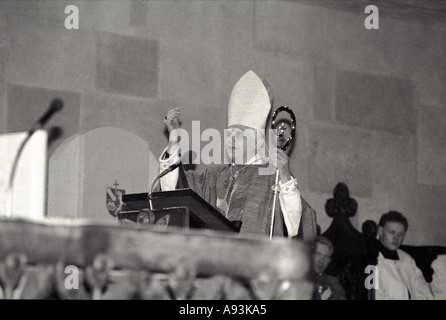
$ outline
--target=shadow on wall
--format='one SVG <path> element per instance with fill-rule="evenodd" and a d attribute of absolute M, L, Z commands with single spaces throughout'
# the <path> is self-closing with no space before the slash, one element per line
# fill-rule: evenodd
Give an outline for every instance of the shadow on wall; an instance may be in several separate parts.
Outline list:
<path fill-rule="evenodd" d="M 133 193 L 146 192 L 152 180 L 158 172 L 158 160 L 150 151 L 148 142 L 132 132 L 117 127 L 102 127 L 72 136 L 56 149 L 49 160 L 48 177 L 48 196 L 47 209 L 48 217 L 83 218 L 89 218 L 102 221 L 109 221 L 115 219 L 107 210 L 106 201 L 107 187 L 113 187 L 116 180 L 118 184 L 117 189 L 124 189 L 126 193 Z"/>

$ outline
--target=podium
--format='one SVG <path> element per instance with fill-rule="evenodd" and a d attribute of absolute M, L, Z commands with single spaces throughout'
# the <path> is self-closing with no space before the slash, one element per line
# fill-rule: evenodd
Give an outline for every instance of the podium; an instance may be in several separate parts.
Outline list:
<path fill-rule="evenodd" d="M 119 216 L 120 219 L 125 218 L 135 221 L 137 215 L 143 210 L 149 210 L 156 219 L 161 218 L 167 214 L 171 217 L 169 223 L 176 226 L 187 228 L 205 228 L 222 231 L 233 232 L 240 232 L 240 225 L 227 219 L 218 211 L 190 188 L 167 191 L 153 192 L 149 198 L 147 193 L 128 194 L 121 196 L 124 204 Z M 152 206 L 153 210 L 150 210 L 149 200 L 152 202 Z"/>

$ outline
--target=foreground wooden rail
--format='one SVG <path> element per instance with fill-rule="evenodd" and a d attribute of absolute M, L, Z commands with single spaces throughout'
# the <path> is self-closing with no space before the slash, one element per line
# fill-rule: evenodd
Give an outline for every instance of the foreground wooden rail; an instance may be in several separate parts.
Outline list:
<path fill-rule="evenodd" d="M 158 230 L 151 226 L 133 227 L 87 222 L 60 221 L 56 222 L 45 221 L 37 222 L 9 219 L 0 219 L 0 297 L 8 299 L 311 299 L 313 286 L 308 279 L 310 264 L 308 245 L 302 242 L 283 238 L 269 239 L 255 239 L 209 230 L 184 230 L 180 229 Z"/>

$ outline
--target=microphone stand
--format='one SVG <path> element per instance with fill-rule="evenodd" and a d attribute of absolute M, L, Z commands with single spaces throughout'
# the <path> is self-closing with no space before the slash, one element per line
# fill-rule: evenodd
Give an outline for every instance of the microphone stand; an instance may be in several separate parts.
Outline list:
<path fill-rule="evenodd" d="M 150 208 L 150 210 L 153 210 L 152 197 L 153 189 L 155 185 L 156 182 L 164 176 L 166 175 L 180 166 L 181 162 L 179 162 L 172 165 L 165 170 L 159 174 L 154 178 L 150 187 L 148 196 Z"/>
<path fill-rule="evenodd" d="M 34 133 L 41 128 L 52 116 L 55 113 L 63 108 L 63 104 L 61 100 L 56 99 L 51 102 L 50 107 L 40 119 L 36 122 L 32 128 L 27 131 L 25 139 L 22 141 L 14 159 L 7 186 L 5 192 L 5 216 L 9 218 L 13 217 L 12 216 L 13 196 L 14 179 L 17 169 L 18 163 L 25 146 Z"/>
<path fill-rule="evenodd" d="M 6 200 L 5 205 L 5 214 L 8 218 L 12 217 L 13 192 L 14 179 L 18 164 L 18 161 L 24 149 L 24 148 L 28 141 L 36 130 L 36 129 L 33 128 L 27 132 L 27 134 L 25 138 L 21 144 L 15 157 L 14 160 L 10 174 L 7 187 L 5 193 Z"/>

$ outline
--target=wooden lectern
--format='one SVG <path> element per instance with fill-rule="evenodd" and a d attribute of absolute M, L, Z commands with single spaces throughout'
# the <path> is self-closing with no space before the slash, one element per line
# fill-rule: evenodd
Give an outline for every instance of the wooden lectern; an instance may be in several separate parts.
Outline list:
<path fill-rule="evenodd" d="M 149 198 L 148 193 L 129 194 L 123 195 L 122 199 L 124 203 L 123 208 L 119 214 L 120 218 L 129 217 L 134 220 L 135 213 L 150 209 L 150 200 L 152 204 L 152 212 L 157 216 L 161 216 L 166 213 L 168 213 L 174 216 L 169 224 L 187 228 L 207 228 L 215 230 L 233 232 L 240 232 L 240 222 L 232 222 L 226 218 L 212 206 L 189 188 L 184 189 L 180 189 L 168 191 L 153 192 Z"/>

